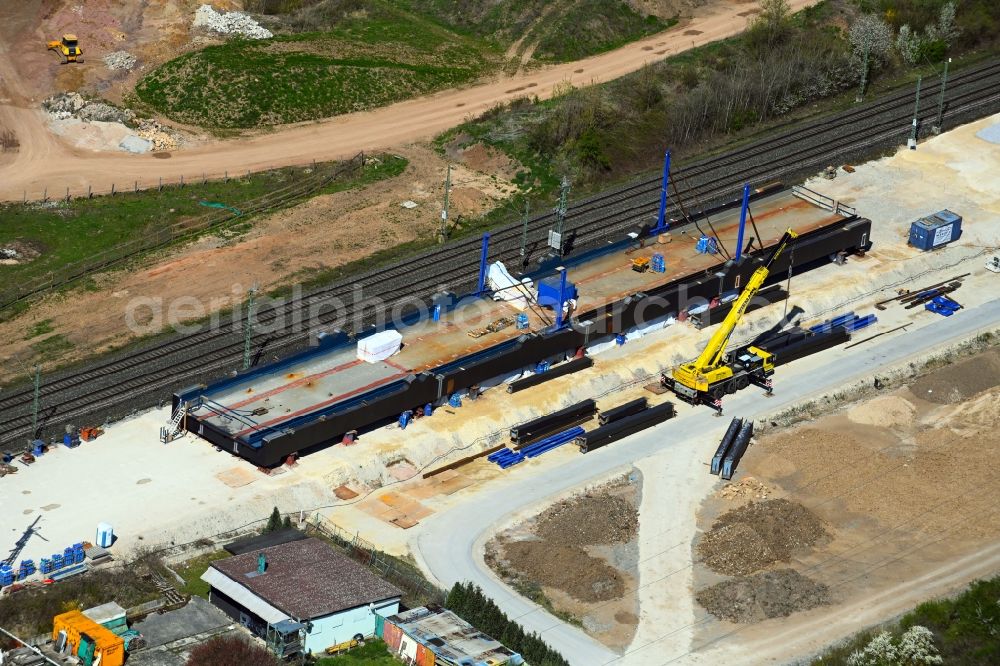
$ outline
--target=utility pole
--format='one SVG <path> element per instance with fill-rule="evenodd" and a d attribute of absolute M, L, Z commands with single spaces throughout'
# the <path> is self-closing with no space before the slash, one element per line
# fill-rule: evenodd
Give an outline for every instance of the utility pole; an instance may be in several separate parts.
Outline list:
<path fill-rule="evenodd" d="M 520 255 L 522 258 L 522 265 L 527 264 L 526 245 L 528 228 L 530 209 L 530 202 L 526 198 L 525 203 L 522 227 Z"/>
<path fill-rule="evenodd" d="M 37 436 L 37 430 L 40 394 L 40 365 L 36 363 L 34 367 L 33 390 L 32 422 L 31 439 L 34 440 Z"/>
<path fill-rule="evenodd" d="M 570 186 L 567 176 L 563 176 L 560 188 L 560 196 L 559 203 L 555 210 L 557 218 L 557 226 L 555 230 L 550 230 L 549 235 L 549 246 L 558 251 L 561 257 L 563 253 L 564 245 L 562 236 L 567 208 L 567 198 Z"/>
<path fill-rule="evenodd" d="M 867 82 L 869 59 L 870 47 L 866 45 L 863 56 L 863 59 L 860 88 L 856 100 L 857 103 L 863 102 Z"/>
<path fill-rule="evenodd" d="M 449 211 L 451 181 L 450 177 L 451 173 L 451 166 L 449 162 L 447 166 L 444 197 L 444 206 L 441 215 L 441 228 L 439 236 L 439 242 L 444 243 L 447 237 L 447 227 Z"/>
<path fill-rule="evenodd" d="M 918 77 L 916 88 L 916 92 L 914 114 L 912 121 L 911 135 L 907 145 L 911 150 L 915 150 L 917 145 L 918 123 L 918 118 L 920 94 L 921 89 L 922 77 Z"/>
<path fill-rule="evenodd" d="M 942 128 L 943 112 L 949 64 L 952 58 L 948 58 L 944 64 L 944 68 L 941 79 L 941 86 L 939 95 L 938 112 L 935 124 L 931 127 L 934 134 L 940 134 Z"/>
<path fill-rule="evenodd" d="M 248 291 L 248 298 L 246 314 L 244 322 L 244 331 L 243 370 L 249 369 L 251 361 L 251 341 L 253 330 L 252 319 L 254 315 L 255 298 L 258 288 L 256 282 Z"/>

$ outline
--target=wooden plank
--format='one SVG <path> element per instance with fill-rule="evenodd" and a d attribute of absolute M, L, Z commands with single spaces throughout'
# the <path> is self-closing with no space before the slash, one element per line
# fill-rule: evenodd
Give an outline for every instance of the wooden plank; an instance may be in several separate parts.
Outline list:
<path fill-rule="evenodd" d="M 469 463 L 479 458 L 484 457 L 505 447 L 505 444 L 501 444 L 470 456 L 467 456 L 458 460 L 422 474 L 422 478 L 429 478 L 446 471 L 454 469 Z"/>

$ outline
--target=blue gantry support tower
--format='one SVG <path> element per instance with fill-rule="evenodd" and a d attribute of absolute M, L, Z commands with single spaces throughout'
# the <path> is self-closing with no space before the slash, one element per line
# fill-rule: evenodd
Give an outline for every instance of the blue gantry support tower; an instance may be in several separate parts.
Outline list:
<path fill-rule="evenodd" d="M 740 261 L 743 250 L 743 246 L 745 226 L 749 206 L 750 184 L 748 183 L 744 185 L 742 204 L 739 223 L 735 261 Z M 762 242 L 760 238 L 758 240 Z"/>
<path fill-rule="evenodd" d="M 671 155 L 669 149 L 665 154 L 665 159 L 663 173 L 660 203 L 656 226 L 653 230 L 653 233 L 658 233 L 664 231 L 668 228 L 665 219 L 666 206 L 668 197 L 669 173 L 670 173 Z"/>
<path fill-rule="evenodd" d="M 482 239 L 482 244 L 480 264 L 477 288 L 477 295 L 483 295 L 486 291 L 486 284 L 487 268 L 490 234 L 488 233 L 484 233 Z"/>
<path fill-rule="evenodd" d="M 563 318 L 563 307 L 566 301 L 565 295 L 567 283 L 567 271 L 565 267 L 561 267 L 558 269 L 560 272 L 560 277 L 559 298 L 555 308 L 555 330 L 559 330 L 563 328 L 564 323 Z"/>

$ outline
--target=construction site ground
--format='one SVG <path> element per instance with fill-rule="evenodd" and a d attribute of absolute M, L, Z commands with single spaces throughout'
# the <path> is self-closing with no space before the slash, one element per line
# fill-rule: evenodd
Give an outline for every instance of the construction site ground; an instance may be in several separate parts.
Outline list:
<path fill-rule="evenodd" d="M 493 571 L 519 592 L 553 608 L 556 613 L 581 626 L 603 643 L 617 649 L 624 649 L 631 642 L 638 620 L 638 600 L 635 593 L 638 569 L 638 508 L 641 498 L 642 479 L 638 471 L 633 470 L 619 478 L 554 504 L 532 519 L 499 533 L 486 546 L 485 560 Z"/>
<path fill-rule="evenodd" d="M 935 369 L 905 385 L 889 379 L 890 388 L 871 398 L 789 428 L 777 428 L 758 438 L 741 465 L 741 475 L 752 475 L 770 489 L 770 494 L 801 505 L 818 519 L 830 537 L 812 545 L 796 543 L 794 521 L 781 521 L 780 539 L 794 546 L 786 556 L 763 566 L 749 566 L 744 573 L 793 569 L 801 576 L 800 586 L 820 585 L 799 600 L 801 608 L 830 605 L 794 616 L 790 621 L 807 623 L 842 615 L 854 601 L 925 576 L 970 555 L 997 550 L 1000 536 L 995 489 L 1000 473 L 989 461 L 1000 452 L 1000 346 L 990 350 Z M 730 510 L 739 500 L 712 497 L 702 508 L 700 526 L 708 531 L 714 513 Z M 742 617 L 756 624 L 740 634 L 748 640 L 773 634 L 779 625 L 762 617 Z M 695 566 L 695 590 L 700 592 L 720 579 L 704 559 Z M 762 579 L 751 580 L 742 603 L 765 605 L 769 591 Z M 706 623 L 695 640 L 707 642 L 737 629 L 731 623 Z M 710 599 L 714 615 L 726 615 L 731 610 Z M 748 545 L 746 539 L 730 544 L 734 552 Z M 779 620 L 782 631 L 790 620 Z"/>
<path fill-rule="evenodd" d="M 830 575 L 831 605 L 749 626 L 722 623 L 695 605 L 694 592 L 721 579 L 694 566 L 695 538 L 730 501 L 710 499 L 721 487 L 705 466 L 727 422 L 681 404 L 676 420 L 585 457 L 566 446 L 505 471 L 483 460 L 426 480 L 409 480 L 415 473 L 504 442 L 509 426 L 588 397 L 600 396 L 604 407 L 638 396 L 658 371 L 692 357 L 709 332 L 676 324 L 597 354 L 594 368 L 515 395 L 495 389 L 457 409 L 445 408 L 402 431 L 395 425 L 364 434 L 354 446 L 334 446 L 307 457 L 280 475 L 265 477 L 244 463 L 191 436 L 166 446 L 156 440 L 167 410 L 153 411 L 112 427 L 104 436 L 73 451 L 62 449 L 0 480 L 0 501 L 10 516 L 21 516 L 23 524 L 5 528 L 0 553 L 10 548 L 35 515 L 41 515 L 40 533 L 49 543 L 32 536 L 23 556 L 46 557 L 53 546 L 89 538 L 99 520 L 115 524 L 121 550 L 143 543 L 193 540 L 265 517 L 273 504 L 286 511 L 309 510 L 395 554 L 412 554 L 433 577 L 446 584 L 466 569 L 450 565 L 442 570 L 442 557 L 480 559 L 487 539 L 588 486 L 616 478 L 634 465 L 642 476 L 638 545 L 638 626 L 623 663 L 646 664 L 650 657 L 707 663 L 770 658 L 785 661 L 901 611 L 928 596 L 950 591 L 1000 566 L 1000 548 L 990 525 L 969 519 L 990 495 L 988 439 L 956 441 L 995 417 L 995 392 L 962 404 L 932 403 L 928 398 L 956 381 L 936 374 L 912 394 L 886 394 L 894 410 L 909 411 L 899 400 L 912 403 L 914 418 L 940 428 L 897 435 L 863 422 L 888 410 L 877 406 L 816 420 L 824 446 L 797 447 L 793 434 L 770 433 L 752 448 L 736 480 L 750 474 L 765 483 L 769 493 L 798 502 L 822 519 L 832 540 L 797 554 L 787 566 L 812 579 L 809 567 Z M 873 313 L 873 302 L 894 295 L 897 287 L 915 288 L 971 272 L 954 296 L 966 307 L 948 320 L 926 310 L 890 305 L 856 341 L 881 332 L 886 335 L 848 350 L 840 348 L 781 367 L 775 382 L 778 396 L 768 402 L 752 389 L 726 400 L 726 413 L 775 422 L 777 412 L 818 399 L 827 393 L 850 392 L 854 377 L 868 388 L 877 374 L 902 391 L 893 377 L 961 338 L 997 326 L 996 275 L 983 269 L 984 258 L 999 245 L 1000 193 L 988 187 L 988 175 L 1000 168 L 1000 148 L 974 135 L 1000 122 L 998 115 L 951 131 L 896 155 L 808 185 L 854 206 L 873 221 L 873 251 L 842 266 L 829 265 L 793 278 L 791 303 L 804 309 L 803 321 L 815 321 L 848 310 Z M 926 254 L 904 245 L 910 220 L 948 206 L 965 217 L 963 238 L 943 249 Z M 506 610 L 530 608 L 521 624 L 592 654 L 615 654 L 496 583 L 495 597 Z M 735 337 L 744 341 L 780 319 L 782 304 L 751 312 Z M 964 514 L 944 525 L 934 501 L 945 498 Z M 889 505 L 891 497 L 868 496 L 884 484 L 911 504 Z M 942 459 L 928 433 L 940 435 L 956 465 Z M 971 493 L 962 495 L 966 475 L 979 481 Z M 901 512 L 897 509 L 934 509 L 925 515 Z M 831 513 L 837 505 L 856 520 Z M 491 518 L 492 507 L 505 507 L 504 514 Z M 912 488 L 891 485 L 909 479 Z M 466 553 L 466 542 L 481 549 Z"/>

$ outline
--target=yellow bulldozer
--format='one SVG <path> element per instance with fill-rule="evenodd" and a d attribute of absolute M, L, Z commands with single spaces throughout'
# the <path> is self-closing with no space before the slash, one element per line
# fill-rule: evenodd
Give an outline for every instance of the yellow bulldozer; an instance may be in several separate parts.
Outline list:
<path fill-rule="evenodd" d="M 76 35 L 72 34 L 63 34 L 61 41 L 51 41 L 47 43 L 47 48 L 61 54 L 63 58 L 63 64 L 82 62 L 82 50 L 80 49 Z"/>

